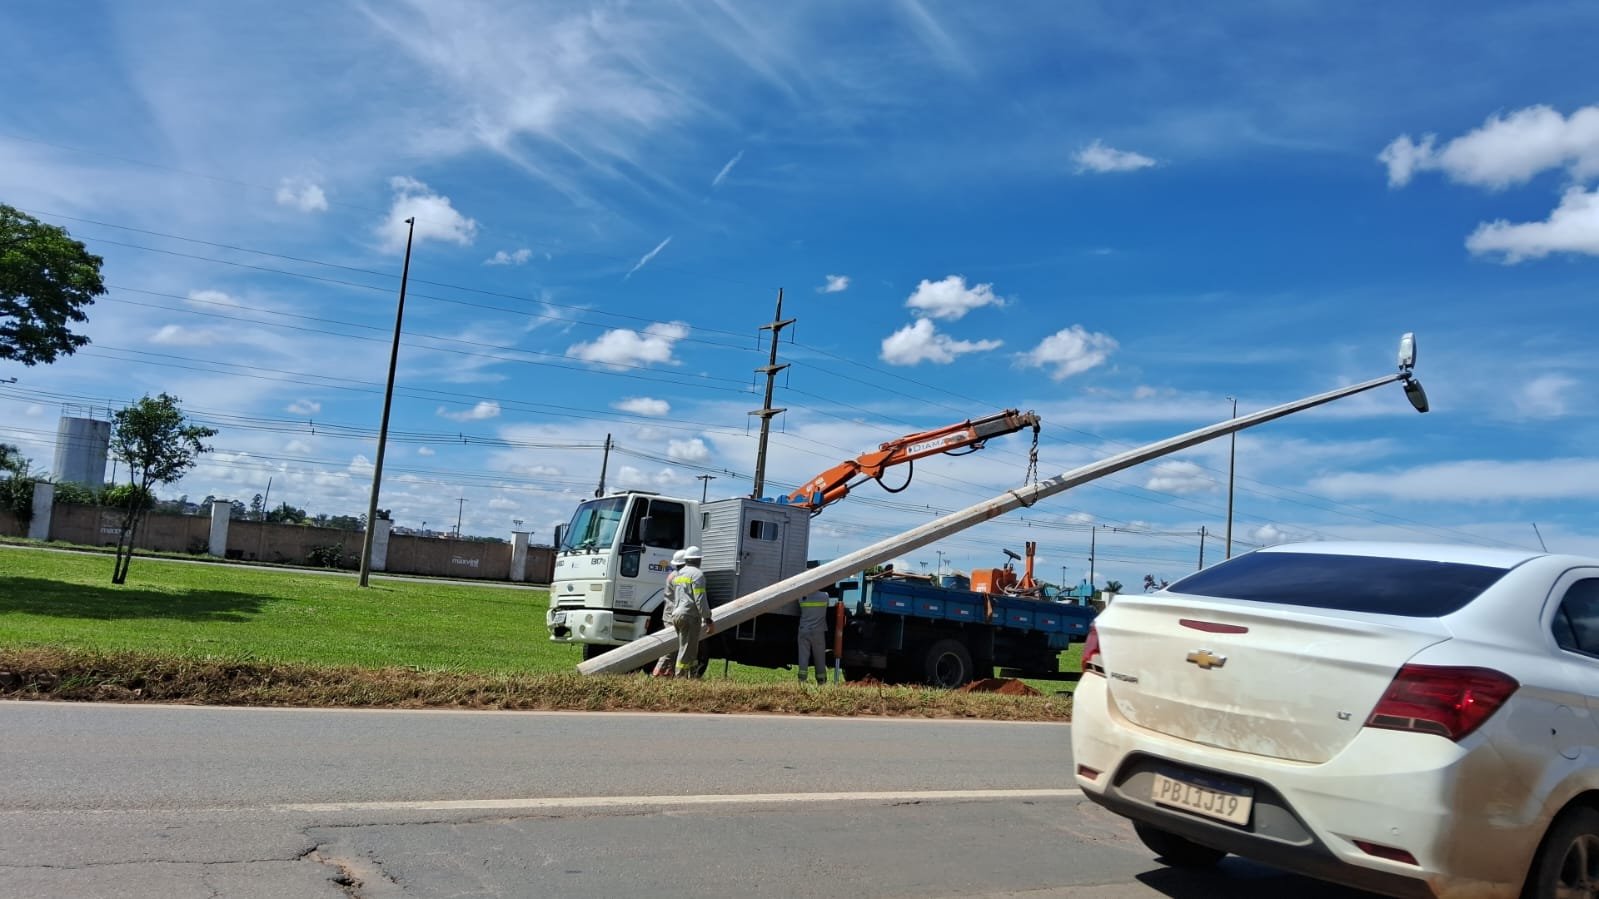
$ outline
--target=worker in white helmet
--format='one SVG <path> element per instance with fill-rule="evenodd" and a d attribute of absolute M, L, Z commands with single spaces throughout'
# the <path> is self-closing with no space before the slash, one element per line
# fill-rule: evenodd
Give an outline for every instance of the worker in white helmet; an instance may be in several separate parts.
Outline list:
<path fill-rule="evenodd" d="M 829 602 L 827 594 L 817 591 L 798 600 L 798 679 L 801 684 L 806 683 L 808 662 L 813 662 L 817 684 L 827 683 L 826 668 L 826 621 Z"/>
<path fill-rule="evenodd" d="M 705 584 L 704 574 L 700 567 L 703 557 L 699 546 L 690 546 L 684 552 L 685 562 L 673 579 L 675 604 L 672 621 L 678 635 L 679 642 L 676 667 L 676 677 L 697 676 L 699 643 L 702 636 L 709 636 L 714 632 Z"/>
<path fill-rule="evenodd" d="M 673 554 L 668 564 L 663 591 L 663 600 L 661 605 L 663 629 L 672 626 L 672 617 L 675 606 L 675 589 L 674 579 L 685 560 L 685 551 L 680 549 Z M 674 669 L 674 654 L 669 652 L 660 657 L 652 673 L 656 677 L 671 677 Z"/>

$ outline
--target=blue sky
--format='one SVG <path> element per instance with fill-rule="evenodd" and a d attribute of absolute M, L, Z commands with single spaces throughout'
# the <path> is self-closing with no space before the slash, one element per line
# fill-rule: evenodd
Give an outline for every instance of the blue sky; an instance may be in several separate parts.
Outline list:
<path fill-rule="evenodd" d="M 1588 3 L 1320 4 L 1282 0 L 1198 11 L 1114 3 L 454 3 L 414 0 L 379 4 L 61 3 L 0 13 L 6 103 L 0 109 L 0 200 L 64 226 L 104 257 L 109 293 L 90 312 L 91 348 L 48 367 L 1 367 L 0 435 L 48 467 L 61 407 L 114 406 L 166 389 L 219 431 L 215 454 L 170 494 L 270 497 L 328 515 L 364 512 L 407 216 L 419 218 L 382 503 L 403 526 L 506 535 L 518 518 L 543 538 L 596 485 L 605 434 L 615 437 L 608 483 L 697 496 L 706 472 L 713 497 L 750 491 L 763 324 L 781 286 L 789 315 L 769 475 L 774 492 L 895 436 L 1015 406 L 1042 414 L 1042 475 L 1142 443 L 1244 412 L 1390 371 L 1398 334 L 1416 331 L 1433 413 L 1417 417 L 1395 387 L 1258 429 L 1239 438 L 1234 549 L 1298 538 L 1376 537 L 1527 545 L 1599 553 L 1593 289 L 1599 269 L 1599 64 L 1591 50 L 1599 9 Z M 1200 532 L 1226 528 L 1226 442 L 1128 472 L 901 560 L 985 567 L 1034 538 L 1044 575 L 1082 578 L 1093 529 L 1099 578 L 1175 577 L 1197 565 Z M 898 496 L 868 485 L 815 520 L 814 555 L 840 553 L 1021 483 L 1028 441 L 1018 434 L 968 458 L 924 461 Z"/>

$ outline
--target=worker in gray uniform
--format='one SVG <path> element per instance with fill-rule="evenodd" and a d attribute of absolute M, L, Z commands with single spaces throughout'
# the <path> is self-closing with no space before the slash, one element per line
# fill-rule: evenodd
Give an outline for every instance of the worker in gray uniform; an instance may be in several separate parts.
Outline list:
<path fill-rule="evenodd" d="M 661 607 L 663 628 L 673 627 L 672 618 L 675 607 L 675 587 L 674 580 L 678 571 L 685 562 L 685 551 L 680 549 L 673 554 L 668 564 L 663 591 L 663 599 Z M 656 677 L 671 677 L 674 669 L 674 653 L 669 652 L 660 657 L 652 673 Z"/>
<path fill-rule="evenodd" d="M 700 567 L 703 557 L 699 546 L 690 546 L 684 551 L 685 563 L 673 579 L 675 603 L 672 620 L 679 639 L 676 669 L 676 677 L 697 677 L 699 643 L 702 636 L 710 636 L 714 631 L 706 590 L 704 574 Z"/>
<path fill-rule="evenodd" d="M 826 668 L 826 621 L 829 597 L 823 592 L 815 592 L 798 600 L 799 613 L 798 622 L 798 679 L 801 684 L 806 683 L 808 662 L 813 662 L 817 684 L 827 683 Z"/>

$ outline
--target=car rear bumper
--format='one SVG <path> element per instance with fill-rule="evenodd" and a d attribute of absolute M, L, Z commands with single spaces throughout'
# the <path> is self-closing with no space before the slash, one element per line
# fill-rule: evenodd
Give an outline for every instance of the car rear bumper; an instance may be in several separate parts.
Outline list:
<path fill-rule="evenodd" d="M 1078 782 L 1087 797 L 1122 815 L 1199 843 L 1320 879 L 1397 896 L 1448 896 L 1454 888 L 1471 883 L 1482 896 L 1516 896 L 1537 838 L 1535 828 L 1508 826 L 1501 818 L 1489 833 L 1481 809 L 1455 809 L 1464 793 L 1457 788 L 1463 768 L 1481 769 L 1494 750 L 1482 743 L 1469 750 L 1442 738 L 1366 729 L 1325 764 L 1292 762 L 1213 747 L 1163 735 L 1131 723 L 1114 708 L 1104 678 L 1089 676 L 1080 683 L 1074 703 L 1073 750 Z M 1152 795 L 1156 773 L 1233 785 L 1253 792 L 1253 807 L 1247 824 L 1236 825 L 1156 804 Z M 1410 852 L 1417 864 L 1374 856 L 1357 845 L 1356 840 Z"/>

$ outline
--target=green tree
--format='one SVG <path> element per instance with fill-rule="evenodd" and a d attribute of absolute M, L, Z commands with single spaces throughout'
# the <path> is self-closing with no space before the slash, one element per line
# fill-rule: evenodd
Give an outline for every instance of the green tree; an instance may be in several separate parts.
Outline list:
<path fill-rule="evenodd" d="M 33 495 L 38 479 L 31 475 L 31 460 L 23 457 L 19 448 L 13 445 L 0 443 L 0 507 L 12 513 L 25 534 L 33 516 Z"/>
<path fill-rule="evenodd" d="M 295 524 L 302 524 L 309 517 L 305 509 L 291 506 L 286 502 L 282 502 L 279 507 L 268 512 L 266 520 L 270 522 L 277 522 Z"/>
<path fill-rule="evenodd" d="M 251 519 L 256 520 L 262 520 L 265 515 L 265 502 L 262 494 L 258 493 L 253 496 L 249 506 L 249 514 Z"/>
<path fill-rule="evenodd" d="M 84 309 L 106 292 L 100 271 L 103 259 L 88 252 L 84 244 L 71 238 L 65 229 L 44 223 L 12 207 L 0 203 L 0 360 L 12 360 L 28 366 L 55 361 L 58 356 L 70 355 L 89 342 L 87 337 L 70 331 L 70 325 L 88 320 Z"/>
<path fill-rule="evenodd" d="M 130 484 L 122 506 L 124 512 L 119 534 L 112 581 L 116 584 L 125 583 L 138 527 L 151 503 L 153 486 L 177 481 L 196 464 L 200 455 L 211 450 L 203 441 L 217 433 L 214 429 L 190 423 L 183 414 L 178 399 L 163 392 L 156 399 L 147 395 L 133 405 L 114 413 L 111 446 L 112 456 L 128 464 Z"/>

